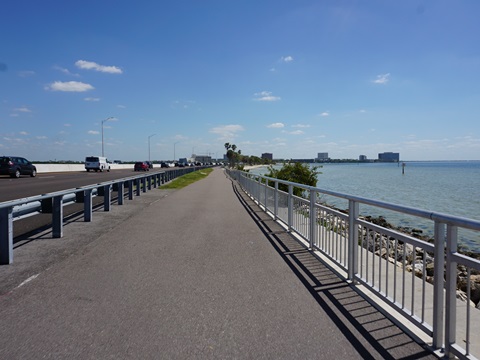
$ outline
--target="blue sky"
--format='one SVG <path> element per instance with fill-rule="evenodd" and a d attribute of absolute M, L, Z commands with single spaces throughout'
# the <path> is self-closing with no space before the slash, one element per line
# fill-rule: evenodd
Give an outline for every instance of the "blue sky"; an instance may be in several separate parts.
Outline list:
<path fill-rule="evenodd" d="M 480 0 L 410 0 L 401 1 L 305 0 L 204 0 L 147 1 L 97 0 L 71 1 L 2 0 L 0 10 L 0 154 L 16 154 L 35 160 L 83 160 L 86 155 L 101 155 L 103 125 L 105 154 L 109 159 L 147 160 L 149 139 L 151 159 L 172 159 L 196 154 L 223 157 L 225 141 L 236 144 L 243 154 L 260 156 L 264 152 L 273 153 L 275 158 L 314 158 L 320 152 L 328 152 L 331 158 L 357 158 L 362 154 L 375 159 L 380 152 L 399 152 L 402 160 L 480 160 Z"/>

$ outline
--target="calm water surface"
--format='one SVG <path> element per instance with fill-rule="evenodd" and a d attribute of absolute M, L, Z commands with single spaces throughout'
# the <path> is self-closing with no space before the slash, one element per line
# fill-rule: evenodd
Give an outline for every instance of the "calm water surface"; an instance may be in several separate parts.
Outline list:
<path fill-rule="evenodd" d="M 401 164 L 375 163 L 359 164 L 323 164 L 319 171 L 317 187 L 321 189 L 413 207 L 434 212 L 439 212 L 473 219 L 480 220 L 480 161 L 460 161 L 456 162 L 406 162 L 404 175 Z M 367 206 L 360 207 L 361 214 L 376 216 L 382 215 L 390 222 L 398 226 L 405 226 L 419 228 L 428 234 L 433 235 L 433 223 L 428 220 L 422 220 L 385 210 L 372 208 Z M 480 251 L 480 234 L 467 232 L 459 234 L 462 242 L 473 250 Z M 347 208 L 347 203 L 343 200 L 336 199 L 325 195 L 321 200 L 340 208 Z M 265 173 L 266 169 L 256 169 L 255 173 Z"/>

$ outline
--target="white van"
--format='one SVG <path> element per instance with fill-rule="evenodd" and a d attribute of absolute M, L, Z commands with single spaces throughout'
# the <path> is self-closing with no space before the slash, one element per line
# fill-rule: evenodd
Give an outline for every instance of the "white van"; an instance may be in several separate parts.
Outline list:
<path fill-rule="evenodd" d="M 88 173 L 90 170 L 101 171 L 105 170 L 110 171 L 110 166 L 108 162 L 106 157 L 94 156 L 89 156 L 91 157 L 86 157 L 85 162 L 85 169 L 86 169 Z"/>

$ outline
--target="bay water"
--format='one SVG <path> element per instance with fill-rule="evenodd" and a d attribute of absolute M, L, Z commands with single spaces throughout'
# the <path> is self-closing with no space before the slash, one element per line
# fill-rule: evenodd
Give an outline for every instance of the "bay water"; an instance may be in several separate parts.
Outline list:
<path fill-rule="evenodd" d="M 425 161 L 423 162 L 405 162 L 405 167 L 400 163 L 371 163 L 313 164 L 309 166 L 319 166 L 319 171 L 317 187 L 320 189 L 412 207 L 432 212 L 436 212 L 463 217 L 480 221 L 480 161 Z M 362 215 L 384 216 L 386 220 L 395 226 L 399 226 L 420 229 L 427 235 L 433 236 L 433 221 L 410 216 L 378 208 L 362 205 L 360 211 Z M 480 252 L 480 232 L 460 231 L 459 236 L 459 242 L 473 252 Z M 321 201 L 341 209 L 347 209 L 347 201 L 329 196 L 322 196 Z M 269 170 L 265 167 L 250 170 L 254 174 L 264 174 Z"/>

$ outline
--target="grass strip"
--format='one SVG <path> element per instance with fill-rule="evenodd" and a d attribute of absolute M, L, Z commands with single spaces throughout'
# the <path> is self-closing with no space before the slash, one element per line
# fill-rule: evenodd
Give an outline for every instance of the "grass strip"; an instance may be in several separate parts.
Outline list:
<path fill-rule="evenodd" d="M 161 189 L 180 189 L 187 186 L 208 176 L 213 170 L 211 167 L 204 169 L 192 172 L 177 178 L 173 180 L 169 183 L 161 186 Z"/>

